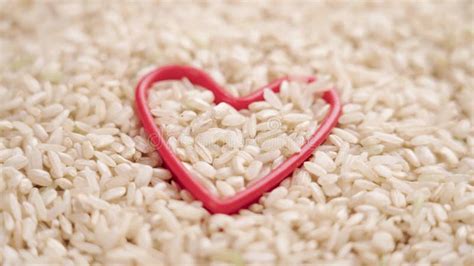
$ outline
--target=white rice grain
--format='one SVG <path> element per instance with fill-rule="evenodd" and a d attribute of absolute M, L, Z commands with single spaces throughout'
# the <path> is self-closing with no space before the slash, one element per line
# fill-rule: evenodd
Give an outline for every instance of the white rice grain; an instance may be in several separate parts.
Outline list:
<path fill-rule="evenodd" d="M 219 191 L 220 195 L 224 196 L 225 197 L 233 196 L 235 193 L 235 191 L 233 187 L 229 184 L 227 182 L 221 181 L 218 180 L 216 183 L 217 190 Z"/>
<path fill-rule="evenodd" d="M 33 184 L 41 186 L 48 186 L 53 182 L 49 173 L 43 170 L 37 169 L 32 169 L 28 171 L 27 175 Z"/>
<path fill-rule="evenodd" d="M 201 161 L 199 162 L 198 162 L 193 165 L 194 169 L 204 176 L 210 178 L 214 178 L 216 174 L 216 169 L 208 163 Z"/>
<path fill-rule="evenodd" d="M 263 164 L 261 161 L 252 161 L 249 165 L 249 166 L 245 172 L 245 178 L 248 180 L 252 180 L 257 177 L 260 172 L 262 168 Z"/>

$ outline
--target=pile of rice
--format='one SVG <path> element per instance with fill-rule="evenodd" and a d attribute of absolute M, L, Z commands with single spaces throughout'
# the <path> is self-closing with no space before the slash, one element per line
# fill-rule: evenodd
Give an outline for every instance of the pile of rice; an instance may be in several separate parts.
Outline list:
<path fill-rule="evenodd" d="M 89 264 L 210 265 L 296 265 L 300 264 L 375 265 L 425 264 L 474 265 L 474 60 L 473 1 L 399 2 L 329 2 L 317 1 L 238 3 L 205 2 L 153 3 L 149 1 L 106 3 L 99 1 L 65 1 L 41 2 L 8 0 L 0 2 L 0 261 L 2 265 L 41 264 L 84 265 Z M 197 66 L 207 71 L 235 95 L 244 95 L 278 77 L 286 75 L 328 75 L 335 84 L 345 105 L 338 127 L 307 163 L 256 203 L 234 215 L 210 214 L 185 190 L 178 187 L 144 133 L 134 112 L 134 88 L 138 79 L 152 68 L 171 63 Z"/>
<path fill-rule="evenodd" d="M 198 86 L 194 87 L 186 78 L 183 82 L 160 83 L 148 93 L 149 107 L 157 125 L 161 128 L 168 145 L 194 177 L 213 194 L 222 197 L 232 196 L 257 180 L 267 175 L 289 157 L 300 152 L 301 148 L 315 132 L 320 121 L 326 116 L 330 106 L 316 95 L 318 91 L 327 89 L 326 83 L 320 81 L 309 84 L 283 81 L 278 94 L 267 88 L 262 91 L 264 100 L 251 103 L 247 109 L 238 111 L 230 105 L 224 102 L 215 105 L 213 93 Z"/>

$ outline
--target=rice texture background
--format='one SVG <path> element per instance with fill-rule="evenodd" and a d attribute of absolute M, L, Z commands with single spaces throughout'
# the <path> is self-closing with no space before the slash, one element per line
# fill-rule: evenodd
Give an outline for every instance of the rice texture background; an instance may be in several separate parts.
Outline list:
<path fill-rule="evenodd" d="M 256 2 L 186 1 L 24 1 L 0 0 L 0 265 L 415 265 L 474 265 L 474 38 L 473 1 L 260 1 Z M 287 75 L 315 75 L 336 86 L 344 104 L 343 115 L 327 141 L 294 173 L 256 203 L 234 215 L 210 214 L 186 190 L 179 188 L 140 126 L 134 111 L 134 87 L 141 76 L 154 68 L 166 64 L 186 64 L 202 68 L 233 94 L 243 96 L 276 78 Z M 215 184 L 222 195 L 232 194 L 243 181 L 232 173 L 233 179 Z M 230 165 L 242 173 L 243 161 L 257 149 L 251 147 Z M 240 127 L 243 118 L 236 115 L 226 118 L 223 127 Z M 205 174 L 213 171 L 208 162 L 189 165 Z M 271 152 L 282 145 L 276 140 L 260 147 Z M 183 151 L 206 158 L 206 151 L 199 147 Z M 280 107 L 275 97 L 267 95 L 267 106 Z M 306 120 L 307 116 L 290 116 L 287 121 Z M 256 116 L 260 110 L 248 110 L 244 117 Z M 187 111 L 183 117 L 191 122 L 195 116 Z M 276 159 L 275 153 L 259 159 Z M 261 166 L 253 165 L 250 177 Z M 324 88 L 314 87 L 307 90 L 319 91 Z M 183 136 L 181 144 L 191 140 Z M 275 114 L 267 111 L 260 116 Z"/>

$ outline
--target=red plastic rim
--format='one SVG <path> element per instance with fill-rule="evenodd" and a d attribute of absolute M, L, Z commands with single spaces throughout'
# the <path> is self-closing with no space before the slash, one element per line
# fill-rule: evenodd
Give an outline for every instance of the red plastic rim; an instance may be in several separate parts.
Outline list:
<path fill-rule="evenodd" d="M 256 201 L 264 193 L 275 187 L 305 161 L 320 144 L 324 142 L 336 124 L 341 113 L 341 103 L 334 88 L 327 90 L 322 97 L 330 106 L 329 112 L 319 127 L 311 137 L 303 146 L 300 152 L 290 157 L 266 176 L 258 179 L 243 190 L 231 197 L 221 198 L 212 194 L 195 179 L 168 146 L 159 128 L 155 123 L 148 107 L 147 98 L 147 91 L 157 82 L 162 81 L 179 80 L 186 78 L 193 84 L 198 85 L 211 91 L 215 97 L 215 103 L 226 102 L 238 110 L 246 108 L 251 102 L 263 100 L 263 89 L 267 88 L 279 93 L 280 85 L 284 80 L 299 80 L 310 83 L 316 81 L 316 77 L 287 77 L 281 78 L 259 89 L 250 95 L 239 98 L 233 96 L 217 84 L 211 77 L 201 70 L 188 66 L 171 65 L 158 68 L 145 75 L 138 83 L 136 89 L 136 106 L 138 115 L 150 140 L 156 148 L 165 164 L 172 173 L 174 178 L 196 198 L 201 201 L 206 209 L 213 213 L 224 213 L 229 214 L 234 213 Z"/>

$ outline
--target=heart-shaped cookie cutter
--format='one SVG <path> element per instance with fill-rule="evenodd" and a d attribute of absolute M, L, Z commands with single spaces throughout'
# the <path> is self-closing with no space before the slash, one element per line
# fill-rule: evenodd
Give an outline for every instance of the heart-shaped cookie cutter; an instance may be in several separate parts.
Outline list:
<path fill-rule="evenodd" d="M 267 88 L 279 93 L 280 85 L 284 80 L 297 80 L 309 83 L 316 82 L 316 78 L 311 76 L 307 77 L 285 77 L 274 81 L 247 96 L 236 98 L 217 84 L 211 77 L 201 70 L 190 66 L 170 65 L 157 68 L 144 76 L 136 86 L 136 106 L 138 115 L 150 140 L 157 150 L 166 166 L 171 172 L 174 178 L 197 199 L 201 201 L 206 209 L 213 213 L 222 213 L 231 214 L 249 205 L 259 199 L 261 195 L 275 187 L 301 165 L 328 136 L 337 123 L 342 107 L 338 96 L 334 88 L 326 90 L 321 97 L 330 105 L 329 112 L 312 136 L 302 147 L 300 152 L 291 156 L 267 175 L 256 180 L 243 190 L 230 197 L 222 198 L 212 194 L 189 172 L 167 144 L 158 125 L 156 125 L 148 107 L 147 96 L 148 89 L 152 88 L 154 83 L 164 81 L 181 80 L 186 77 L 191 83 L 212 91 L 215 97 L 214 103 L 226 102 L 238 110 L 247 108 L 250 103 L 263 100 L 263 89 Z"/>

